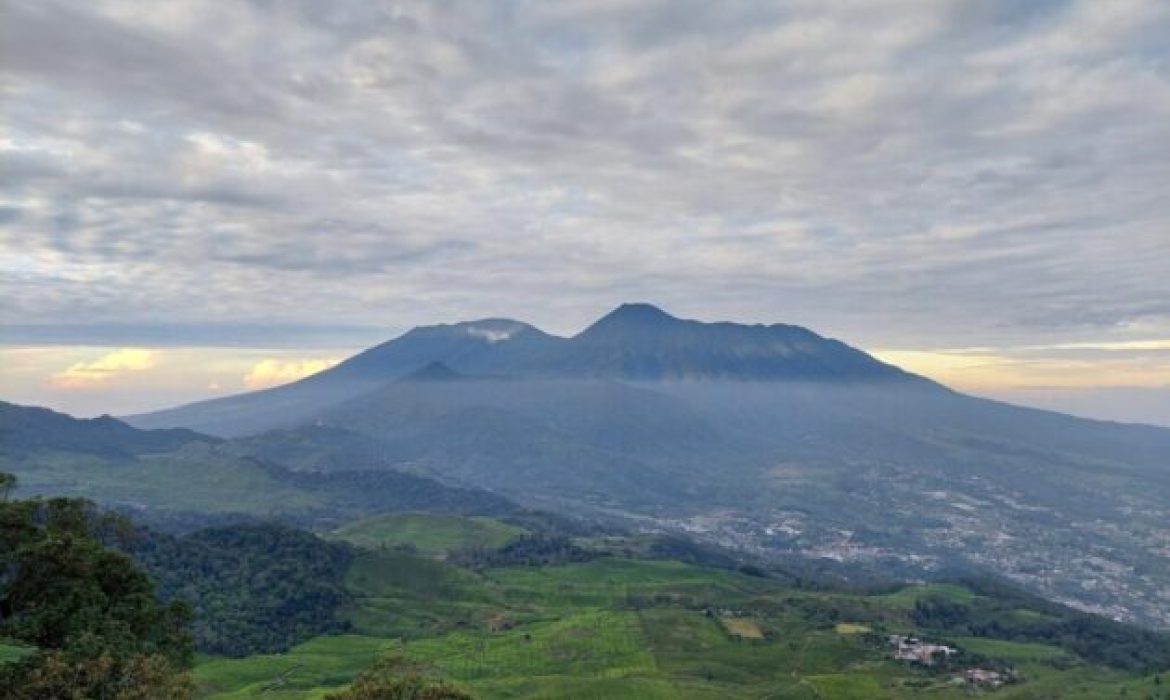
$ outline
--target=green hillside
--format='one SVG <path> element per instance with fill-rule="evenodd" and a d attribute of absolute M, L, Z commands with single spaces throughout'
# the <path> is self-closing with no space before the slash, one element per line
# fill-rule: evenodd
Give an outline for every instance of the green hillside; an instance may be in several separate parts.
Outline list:
<path fill-rule="evenodd" d="M 426 554 L 442 555 L 451 550 L 463 547 L 498 547 L 525 533 L 525 529 L 486 517 L 435 513 L 408 512 L 386 514 L 362 520 L 338 529 L 333 536 L 359 546 L 373 548 L 409 545 Z"/>
<path fill-rule="evenodd" d="M 795 589 L 775 579 L 684 563 L 605 556 L 563 566 L 492 568 L 473 572 L 436 559 L 428 554 L 482 539 L 486 532 L 503 541 L 509 533 L 496 521 L 403 514 L 363 521 L 341 530 L 352 543 L 373 543 L 353 559 L 346 582 L 355 599 L 347 615 L 353 634 L 317 637 L 281 655 L 261 655 L 240 659 L 206 658 L 195 671 L 201 694 L 209 698 L 313 698 L 339 689 L 377 658 L 395 657 L 426 674 L 446 679 L 482 698 L 865 698 L 1057 698 L 1168 697 L 1157 675 L 1120 669 L 1070 651 L 1077 643 L 1064 638 L 1047 643 L 996 638 L 996 624 L 1016 635 L 1038 635 L 1058 618 L 1049 610 L 1034 610 L 1009 597 L 952 584 L 908 587 L 893 594 L 871 595 Z M 930 669 L 892 659 L 886 634 L 914 634 L 961 650 L 949 669 Z M 1017 680 L 995 690 L 958 685 L 953 676 L 965 668 L 1012 669 Z M 945 628 L 953 622 L 924 617 L 946 603 L 979 623 L 963 623 L 980 634 L 951 634 Z M 1121 626 L 1084 630 L 1083 635 L 1114 634 L 1120 647 L 1143 638 L 1139 632 Z M 381 547 L 381 543 L 413 543 L 420 552 Z"/>
<path fill-rule="evenodd" d="M 137 519 L 155 523 L 186 516 L 209 523 L 225 516 L 280 517 L 307 523 L 336 523 L 389 510 L 401 510 L 508 514 L 519 510 L 513 503 L 497 495 L 480 490 L 452 487 L 426 477 L 390 469 L 322 472 L 298 471 L 281 464 L 246 455 L 245 448 L 200 437 L 168 451 L 98 454 L 70 449 L 14 450 L 0 439 L 0 470 L 18 476 L 20 497 L 45 496 L 81 497 L 134 512 Z M 0 435 L 8 434 L 0 424 Z M 142 433 L 126 426 L 131 433 Z"/>

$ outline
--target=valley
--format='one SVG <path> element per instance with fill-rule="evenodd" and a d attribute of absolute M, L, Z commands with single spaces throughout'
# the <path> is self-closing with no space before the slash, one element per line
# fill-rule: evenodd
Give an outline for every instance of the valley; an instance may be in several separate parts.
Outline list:
<path fill-rule="evenodd" d="M 1129 693 L 1141 698 L 1159 691 L 1160 677 L 1092 662 L 1058 644 L 1034 642 L 1053 610 L 1030 612 L 1028 604 L 991 590 L 976 592 L 959 585 L 922 585 L 869 594 L 811 590 L 736 570 L 616 555 L 613 540 L 607 553 L 582 563 L 536 567 L 516 566 L 469 570 L 402 548 L 401 533 L 382 529 L 394 544 L 387 549 L 366 538 L 346 577 L 355 599 L 344 614 L 354 627 L 347 635 L 317 637 L 281 654 L 232 659 L 204 657 L 194 671 L 205 698 L 316 697 L 342 685 L 376 657 L 394 657 L 404 666 L 447 679 L 483 698 L 533 697 L 624 698 L 669 697 L 898 698 L 908 697 L 957 698 L 988 693 L 1001 698 L 1097 698 Z M 961 652 L 943 668 L 893 660 L 886 634 L 917 634 L 956 645 Z M 917 613 L 924 601 L 942 601 L 1003 623 L 999 633 L 971 634 L 972 627 L 937 627 Z M 1015 680 L 998 688 L 982 688 L 955 680 L 968 668 L 1011 670 Z M 1009 621 L 1036 619 L 1032 632 Z"/>

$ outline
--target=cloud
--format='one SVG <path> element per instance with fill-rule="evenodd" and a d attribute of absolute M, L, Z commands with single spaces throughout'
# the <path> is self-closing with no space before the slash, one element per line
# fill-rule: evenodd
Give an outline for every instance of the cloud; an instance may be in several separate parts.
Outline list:
<path fill-rule="evenodd" d="M 1170 6 L 1159 0 L 996 2 L 624 2 L 515 3 L 506 10 L 476 2 L 329 3 L 180 0 L 150 7 L 123 0 L 10 0 L 0 32 L 0 92 L 6 124 L 0 143 L 0 297 L 0 328 L 71 327 L 83 338 L 123 336 L 165 320 L 197 345 L 225 344 L 225 329 L 301 328 L 319 344 L 333 327 L 403 330 L 417 324 L 507 315 L 562 333 L 574 332 L 622 300 L 649 299 L 687 317 L 803 324 L 867 347 L 1053 346 L 1083 341 L 1120 344 L 1170 337 L 1170 237 L 1170 48 Z"/>
<path fill-rule="evenodd" d="M 70 321 L 60 323 L 0 324 L 0 345 L 19 346 L 97 346 L 146 345 L 157 348 L 180 348 L 203 347 L 226 348 L 280 348 L 295 349 L 348 347 L 355 349 L 370 346 L 406 329 L 390 329 L 373 325 L 352 325 L 321 323 L 293 324 L 267 323 L 170 323 L 163 321 L 140 323 L 80 323 Z"/>
<path fill-rule="evenodd" d="M 1170 339 L 1151 339 L 1146 340 L 1091 342 L 1078 342 L 1049 345 L 1029 346 L 1025 350 L 1082 350 L 1119 351 L 1170 351 Z"/>
<path fill-rule="evenodd" d="M 123 348 L 106 354 L 93 361 L 74 363 L 66 369 L 53 375 L 50 380 L 53 386 L 64 389 L 86 389 L 104 386 L 126 374 L 153 369 L 158 363 L 158 354 L 155 350 L 132 348 Z"/>
<path fill-rule="evenodd" d="M 295 360 L 266 359 L 256 362 L 243 378 L 243 385 L 250 390 L 260 389 L 291 382 L 327 369 L 336 364 L 339 360 L 335 358 L 322 358 Z"/>
<path fill-rule="evenodd" d="M 469 326 L 466 330 L 468 335 L 482 339 L 490 344 L 494 344 L 505 341 L 512 337 L 521 328 L 517 327 L 489 327 Z"/>

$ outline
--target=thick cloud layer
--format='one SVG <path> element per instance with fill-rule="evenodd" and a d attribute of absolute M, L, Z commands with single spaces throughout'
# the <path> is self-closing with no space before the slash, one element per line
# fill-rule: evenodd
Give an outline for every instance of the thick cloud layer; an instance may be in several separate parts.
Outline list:
<path fill-rule="evenodd" d="M 1170 5 L 1160 0 L 865 2 L 460 2 L 5 0 L 0 19 L 4 131 L 0 136 L 1 340 L 33 343 L 40 325 L 90 344 L 106 328 L 105 344 L 142 344 L 130 331 L 158 327 L 303 329 L 366 326 L 394 332 L 418 323 L 508 314 L 560 332 L 572 331 L 620 300 L 652 300 L 684 316 L 802 323 L 864 345 L 899 349 L 1170 339 Z"/>

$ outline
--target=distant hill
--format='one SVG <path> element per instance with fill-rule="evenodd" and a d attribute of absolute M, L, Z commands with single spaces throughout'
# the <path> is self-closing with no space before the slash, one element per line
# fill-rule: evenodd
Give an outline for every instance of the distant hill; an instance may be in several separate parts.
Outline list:
<path fill-rule="evenodd" d="M 404 510 L 500 515 L 520 512 L 520 508 L 508 498 L 482 490 L 445 484 L 424 475 L 404 472 L 385 457 L 382 444 L 372 438 L 337 428 L 311 427 L 256 436 L 242 441 L 227 441 L 184 430 L 139 430 L 112 418 L 82 420 L 41 408 L 0 403 L 0 471 L 16 474 L 22 494 L 81 496 L 135 513 L 151 522 L 201 522 L 198 513 L 218 519 L 242 515 L 272 517 L 305 524 L 327 524 L 385 511 Z"/>
<path fill-rule="evenodd" d="M 45 408 L 27 407 L 0 401 L 0 452 L 10 456 L 26 455 L 48 449 L 61 450 L 112 457 L 125 457 L 148 452 L 166 452 L 193 441 L 216 442 L 220 440 L 190 430 L 179 428 L 152 430 L 140 430 L 108 415 L 92 419 L 81 420 Z"/>

